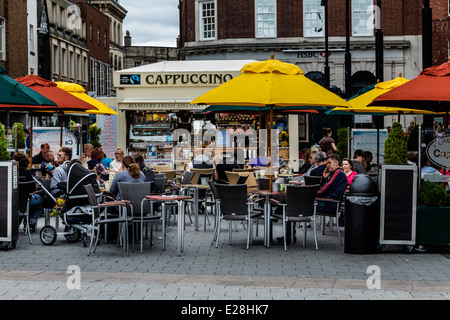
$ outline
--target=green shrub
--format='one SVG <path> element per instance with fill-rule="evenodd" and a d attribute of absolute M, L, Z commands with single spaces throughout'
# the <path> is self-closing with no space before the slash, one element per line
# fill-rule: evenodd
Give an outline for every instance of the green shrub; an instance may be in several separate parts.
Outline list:
<path fill-rule="evenodd" d="M 399 165 L 403 165 L 407 164 L 407 144 L 402 126 L 399 122 L 394 122 L 392 125 L 391 130 L 385 142 L 384 159 L 385 164 Z"/>
<path fill-rule="evenodd" d="M 17 126 L 17 148 L 20 149 L 26 149 L 25 134 L 23 130 L 23 125 L 20 123 L 14 123 L 11 131 L 12 139 L 13 146 L 15 146 L 15 142 L 16 136 L 15 137 L 16 131 L 15 127 Z"/>
<path fill-rule="evenodd" d="M 5 130 L 4 125 L 0 123 L 0 161 L 6 161 L 10 160 L 10 155 L 8 151 L 7 150 L 7 140 L 5 134 Z"/>
<path fill-rule="evenodd" d="M 89 143 L 93 145 L 94 148 L 98 147 L 101 148 L 100 137 L 101 132 L 102 130 L 95 125 L 91 125 L 88 130 L 89 139 Z"/>
<path fill-rule="evenodd" d="M 442 185 L 438 183 L 426 181 L 422 181 L 421 184 L 418 196 L 418 205 L 422 206 L 435 207 L 442 207 L 448 205 L 446 197 L 446 192 Z"/>

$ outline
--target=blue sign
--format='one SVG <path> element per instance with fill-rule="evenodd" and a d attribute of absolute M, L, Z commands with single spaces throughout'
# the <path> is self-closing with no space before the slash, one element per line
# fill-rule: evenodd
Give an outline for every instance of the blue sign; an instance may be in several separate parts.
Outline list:
<path fill-rule="evenodd" d="M 140 75 L 133 74 L 135 75 L 120 75 L 120 84 L 123 85 L 140 85 L 141 83 L 141 79 Z"/>

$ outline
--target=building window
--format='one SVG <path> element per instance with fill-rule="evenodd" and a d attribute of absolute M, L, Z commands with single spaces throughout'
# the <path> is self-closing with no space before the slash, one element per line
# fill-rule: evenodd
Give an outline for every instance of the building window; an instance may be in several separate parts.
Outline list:
<path fill-rule="evenodd" d="M 308 116 L 304 114 L 299 114 L 298 117 L 298 134 L 299 142 L 308 142 Z"/>
<path fill-rule="evenodd" d="M 108 45 L 107 41 L 108 37 L 107 39 L 108 35 L 107 37 L 107 32 L 105 29 L 104 34 L 104 47 L 107 48 L 107 43 Z"/>
<path fill-rule="evenodd" d="M 35 42 L 34 27 L 35 26 L 31 25 L 29 27 L 29 49 L 30 53 L 34 53 L 35 51 Z"/>
<path fill-rule="evenodd" d="M 313 81 L 322 86 L 324 86 L 325 82 L 324 81 L 324 74 L 321 72 L 310 72 L 305 75 L 308 79 L 309 79 Z"/>
<path fill-rule="evenodd" d="M 255 2 L 256 6 L 255 10 L 256 14 L 256 38 L 272 38 L 276 37 L 276 0 L 258 0 Z"/>
<path fill-rule="evenodd" d="M 216 27 L 215 20 L 215 5 L 214 1 L 206 1 L 200 3 L 200 40 L 214 40 L 215 38 Z"/>
<path fill-rule="evenodd" d="M 100 44 L 100 27 L 97 27 L 97 42 L 99 46 Z"/>
<path fill-rule="evenodd" d="M 0 60 L 6 60 L 6 52 L 5 35 L 5 20 L 4 18 L 0 18 Z"/>
<path fill-rule="evenodd" d="M 373 0 L 352 0 L 352 36 L 373 36 L 373 32 L 374 26 L 372 19 L 374 16 L 374 9 Z"/>
<path fill-rule="evenodd" d="M 105 95 L 105 73 L 104 75 L 105 69 L 105 65 L 103 64 L 99 64 L 99 90 L 98 95 L 103 96 Z"/>
<path fill-rule="evenodd" d="M 60 26 L 63 27 L 64 25 L 64 8 L 60 8 Z"/>
<path fill-rule="evenodd" d="M 55 74 L 59 72 L 59 61 L 58 50 L 58 46 L 53 46 L 53 73 Z"/>
<path fill-rule="evenodd" d="M 93 60 L 91 60 L 91 90 L 89 91 L 97 92 L 97 79 L 98 65 L 97 61 Z"/>
<path fill-rule="evenodd" d="M 66 76 L 66 49 L 63 48 L 62 50 L 61 57 L 61 74 L 59 75 L 63 76 Z"/>
<path fill-rule="evenodd" d="M 325 35 L 324 28 L 324 7 L 320 5 L 321 0 L 303 0 L 303 10 L 304 14 L 303 25 L 303 37 L 321 37 Z"/>
<path fill-rule="evenodd" d="M 142 61 L 135 61 L 134 64 L 135 67 L 139 67 L 142 66 Z"/>
<path fill-rule="evenodd" d="M 74 54 L 71 50 L 69 53 L 69 78 L 73 78 L 74 74 Z"/>
<path fill-rule="evenodd" d="M 111 96 L 111 69 L 109 65 L 105 65 L 106 71 L 105 70 L 106 82 L 106 94 L 107 96 Z"/>
<path fill-rule="evenodd" d="M 94 23 L 90 22 L 89 37 L 90 41 L 94 40 L 93 39 L 93 24 Z"/>

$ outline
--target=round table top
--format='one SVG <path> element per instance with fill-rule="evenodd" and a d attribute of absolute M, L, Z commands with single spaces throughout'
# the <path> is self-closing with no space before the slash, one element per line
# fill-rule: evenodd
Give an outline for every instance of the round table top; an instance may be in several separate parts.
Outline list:
<path fill-rule="evenodd" d="M 193 198 L 189 196 L 175 195 L 149 195 L 144 198 L 151 200 L 166 201 L 187 200 Z"/>
<path fill-rule="evenodd" d="M 278 195 L 286 193 L 284 192 L 278 191 L 262 190 L 257 190 L 255 191 L 251 191 L 249 192 L 261 195 Z"/>

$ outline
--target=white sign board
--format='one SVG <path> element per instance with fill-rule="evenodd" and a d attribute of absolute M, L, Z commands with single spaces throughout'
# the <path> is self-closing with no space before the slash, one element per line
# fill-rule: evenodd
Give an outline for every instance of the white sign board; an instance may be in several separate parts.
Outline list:
<path fill-rule="evenodd" d="M 429 160 L 437 166 L 445 168 L 450 169 L 450 135 L 447 135 L 442 138 L 434 140 L 428 145 L 426 150 Z"/>
<path fill-rule="evenodd" d="M 364 151 L 370 151 L 373 156 L 373 161 L 377 161 L 378 157 L 378 150 L 380 154 L 380 164 L 384 164 L 384 148 L 385 142 L 388 136 L 388 129 L 382 129 L 379 130 L 375 129 L 352 129 L 351 150 L 351 156 L 353 156 L 355 150 L 360 149 Z M 379 140 L 379 146 L 378 143 L 378 138 Z M 376 136 L 379 135 L 379 138 Z"/>
<path fill-rule="evenodd" d="M 47 143 L 50 145 L 50 149 L 56 154 L 61 146 L 61 128 L 51 127 L 34 127 L 33 130 L 33 155 L 40 153 L 40 146 L 45 143 Z M 77 155 L 77 138 L 65 128 L 63 130 L 62 142 L 62 146 L 72 148 L 73 156 L 74 159 Z"/>

